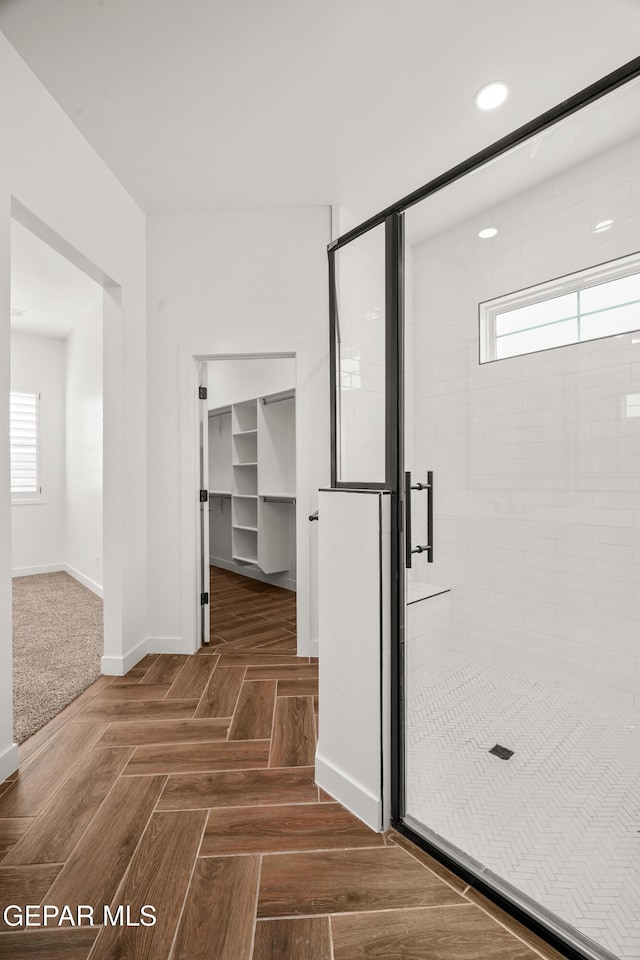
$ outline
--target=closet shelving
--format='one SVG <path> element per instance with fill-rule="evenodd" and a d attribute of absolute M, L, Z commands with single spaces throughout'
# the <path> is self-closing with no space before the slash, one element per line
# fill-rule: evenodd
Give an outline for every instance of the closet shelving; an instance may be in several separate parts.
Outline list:
<path fill-rule="evenodd" d="M 210 531 L 212 559 L 241 566 L 255 565 L 266 574 L 282 573 L 289 570 L 292 535 L 295 539 L 295 392 L 291 390 L 248 400 L 209 412 Z"/>

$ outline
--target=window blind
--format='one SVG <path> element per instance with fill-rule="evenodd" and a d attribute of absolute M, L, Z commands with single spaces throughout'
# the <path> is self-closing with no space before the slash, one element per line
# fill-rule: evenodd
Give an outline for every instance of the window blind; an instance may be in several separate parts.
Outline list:
<path fill-rule="evenodd" d="M 38 413 L 39 395 L 35 393 L 12 392 L 10 394 L 10 454 L 11 476 L 11 493 L 14 498 L 40 494 L 39 461 L 38 453 L 39 439 L 39 420 Z"/>

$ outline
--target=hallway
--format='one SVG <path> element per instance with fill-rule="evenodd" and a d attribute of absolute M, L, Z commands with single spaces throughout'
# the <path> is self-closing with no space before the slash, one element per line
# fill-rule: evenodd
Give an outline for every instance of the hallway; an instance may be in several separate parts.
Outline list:
<path fill-rule="evenodd" d="M 149 655 L 123 678 L 103 677 L 21 747 L 20 775 L 0 787 L 0 893 L 2 904 L 92 905 L 99 925 L 106 905 L 130 904 L 132 922 L 146 903 L 156 907 L 156 926 L 11 930 L 0 933 L 0 957 L 57 960 L 206 960 L 404 960 L 427 957 L 433 960 L 561 960 L 556 954 L 395 833 L 377 835 L 315 786 L 313 768 L 317 725 L 317 662 L 295 657 L 295 595 L 224 571 L 212 571 L 212 643 L 195 656 Z"/>

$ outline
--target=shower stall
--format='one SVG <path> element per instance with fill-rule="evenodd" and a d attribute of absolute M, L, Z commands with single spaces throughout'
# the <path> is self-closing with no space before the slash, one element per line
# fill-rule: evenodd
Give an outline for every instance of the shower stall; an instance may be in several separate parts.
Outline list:
<path fill-rule="evenodd" d="M 635 61 L 340 238 L 330 246 L 332 361 L 333 487 L 387 489 L 391 494 L 391 667 L 392 823 L 547 935 L 572 957 L 640 959 L 640 485 L 640 61 Z"/>

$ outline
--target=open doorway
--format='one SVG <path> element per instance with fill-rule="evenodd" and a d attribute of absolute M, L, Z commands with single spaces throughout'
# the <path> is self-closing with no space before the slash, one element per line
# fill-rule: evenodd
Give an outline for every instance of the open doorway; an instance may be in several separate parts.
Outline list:
<path fill-rule="evenodd" d="M 100 676 L 100 663 L 104 650 L 103 611 L 103 288 L 19 222 L 11 221 L 11 375 L 10 418 L 13 620 L 14 736 L 18 744 L 31 736 Z"/>
<path fill-rule="evenodd" d="M 202 412 L 201 449 L 202 515 L 201 529 L 202 571 L 201 636 L 203 644 L 231 651 L 295 656 L 297 647 L 296 468 L 296 363 L 294 357 L 215 358 L 201 365 L 202 380 L 206 380 L 207 396 Z"/>

